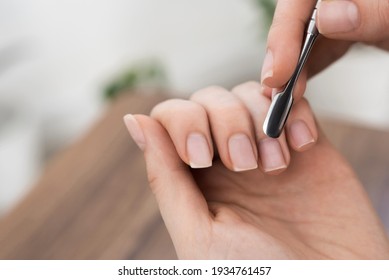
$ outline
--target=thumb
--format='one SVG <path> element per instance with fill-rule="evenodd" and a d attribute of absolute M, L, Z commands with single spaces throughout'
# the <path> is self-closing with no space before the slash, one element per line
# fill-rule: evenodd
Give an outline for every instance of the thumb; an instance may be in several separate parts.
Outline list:
<path fill-rule="evenodd" d="M 207 204 L 202 194 L 196 184 L 188 167 L 180 158 L 167 132 L 156 120 L 144 115 L 125 115 L 124 121 L 132 137 L 139 147 L 143 150 L 146 163 L 149 183 L 152 190 L 155 196 L 163 218 L 169 232 L 177 249 L 177 244 L 181 244 L 181 239 L 193 236 L 193 232 L 204 226 L 203 222 L 209 215 Z"/>
<path fill-rule="evenodd" d="M 385 0 L 321 0 L 318 6 L 317 15 L 317 24 L 320 33 L 329 38 L 354 41 L 373 42 L 378 42 L 389 39 L 389 1 Z"/>

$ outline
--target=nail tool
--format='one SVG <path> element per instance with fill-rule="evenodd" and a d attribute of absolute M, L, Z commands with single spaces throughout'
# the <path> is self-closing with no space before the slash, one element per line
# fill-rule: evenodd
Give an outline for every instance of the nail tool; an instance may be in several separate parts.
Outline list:
<path fill-rule="evenodd" d="M 297 65 L 294 72 L 282 91 L 273 96 L 271 105 L 267 114 L 263 127 L 264 133 L 270 137 L 275 138 L 279 137 L 283 129 L 293 104 L 293 93 L 297 80 L 308 58 L 310 52 L 319 33 L 316 24 L 317 6 L 320 0 L 318 0 L 312 14 L 306 29 L 306 35 Z"/>

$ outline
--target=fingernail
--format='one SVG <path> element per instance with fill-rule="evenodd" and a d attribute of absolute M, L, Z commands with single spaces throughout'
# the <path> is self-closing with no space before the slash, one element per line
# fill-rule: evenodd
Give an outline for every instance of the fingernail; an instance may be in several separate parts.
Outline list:
<path fill-rule="evenodd" d="M 203 168 L 210 167 L 212 164 L 212 159 L 210 150 L 207 139 L 201 134 L 199 133 L 190 133 L 187 139 L 187 151 L 189 159 L 189 163 L 192 168 Z"/>
<path fill-rule="evenodd" d="M 233 166 L 234 171 L 243 171 L 255 169 L 258 167 L 256 155 L 255 157 L 254 153 L 253 148 L 250 140 L 247 135 L 243 134 L 244 133 L 240 133 L 234 135 L 229 138 L 228 143 L 229 152 L 230 156 Z"/>
<path fill-rule="evenodd" d="M 291 138 L 296 147 L 300 150 L 308 147 L 313 144 L 315 140 L 310 130 L 304 121 L 300 120 L 296 120 L 298 121 L 295 121 L 291 124 L 289 129 Z"/>
<path fill-rule="evenodd" d="M 359 26 L 360 20 L 358 8 L 352 1 L 342 0 L 335 1 L 321 1 L 318 8 L 318 28 L 320 33 L 325 34 L 347 32 L 351 31 L 355 29 Z"/>
<path fill-rule="evenodd" d="M 266 79 L 267 79 L 273 76 L 273 55 L 271 50 L 269 49 L 268 49 L 265 56 L 261 74 L 261 83 L 264 83 Z"/>
<path fill-rule="evenodd" d="M 259 142 L 259 149 L 261 161 L 263 167 L 265 172 L 270 172 L 278 170 L 284 169 L 287 167 L 283 154 L 280 144 L 277 139 L 269 138 L 265 138 Z"/>
<path fill-rule="evenodd" d="M 126 126 L 128 130 L 130 135 L 141 150 L 144 150 L 146 146 L 146 143 L 144 135 L 142 130 L 138 122 L 133 115 L 127 114 L 129 115 L 125 115 L 123 119 Z"/>

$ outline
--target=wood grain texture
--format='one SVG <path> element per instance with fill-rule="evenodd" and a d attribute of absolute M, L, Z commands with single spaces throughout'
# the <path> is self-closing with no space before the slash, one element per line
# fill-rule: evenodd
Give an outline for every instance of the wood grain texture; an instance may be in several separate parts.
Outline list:
<path fill-rule="evenodd" d="M 154 105 L 164 99 L 165 94 L 155 93 L 125 94 L 112 104 L 102 119 L 80 140 L 58 154 L 50 164 L 30 194 L 11 212 L 0 220 L 0 259 L 172 259 L 176 258 L 172 243 L 161 218 L 154 198 L 148 187 L 143 157 L 140 151 L 130 139 L 121 119 L 127 113 L 148 113 Z M 323 120 L 322 125 L 333 142 L 351 162 L 365 185 L 383 219 L 388 216 L 389 209 L 382 205 L 388 205 L 389 165 L 389 133 Z"/>
<path fill-rule="evenodd" d="M 121 118 L 127 113 L 148 113 L 153 106 L 164 98 L 160 94 L 124 95 L 116 101 L 97 125 L 82 139 L 62 152 L 49 165 L 34 189 L 20 205 L 0 221 L 0 259 L 146 259 L 150 258 L 163 259 L 176 258 L 171 242 L 160 216 L 155 200 L 148 187 L 142 153 L 130 138 Z"/>

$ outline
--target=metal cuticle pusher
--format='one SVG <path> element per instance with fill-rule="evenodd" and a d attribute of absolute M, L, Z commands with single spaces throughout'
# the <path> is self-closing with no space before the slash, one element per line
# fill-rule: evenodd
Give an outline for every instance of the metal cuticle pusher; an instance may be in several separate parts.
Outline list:
<path fill-rule="evenodd" d="M 274 95 L 272 102 L 263 125 L 264 133 L 268 136 L 274 138 L 278 138 L 282 132 L 293 104 L 293 94 L 296 83 L 301 72 L 307 60 L 315 41 L 319 34 L 316 24 L 317 7 L 320 0 L 318 0 L 314 9 L 307 27 L 305 38 L 296 69 L 282 91 Z"/>

